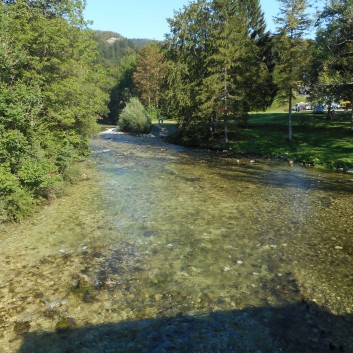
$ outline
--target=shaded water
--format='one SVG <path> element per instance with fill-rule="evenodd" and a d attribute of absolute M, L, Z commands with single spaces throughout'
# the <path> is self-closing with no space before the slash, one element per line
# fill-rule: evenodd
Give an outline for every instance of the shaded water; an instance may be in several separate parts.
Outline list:
<path fill-rule="evenodd" d="M 0 315 L 0 352 L 274 352 L 308 352 L 353 351 L 353 242 L 353 185 L 352 176 L 290 166 L 280 163 L 242 160 L 209 154 L 202 151 L 191 151 L 165 144 L 154 138 L 104 134 L 92 142 L 94 171 L 91 179 L 74 188 L 69 195 L 42 210 L 34 219 L 19 225 L 11 225 L 1 230 Z"/>

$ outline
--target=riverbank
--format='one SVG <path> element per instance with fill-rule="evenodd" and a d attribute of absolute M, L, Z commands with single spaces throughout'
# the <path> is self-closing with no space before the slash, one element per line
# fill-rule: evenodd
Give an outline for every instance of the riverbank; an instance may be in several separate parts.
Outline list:
<path fill-rule="evenodd" d="M 327 168 L 333 170 L 346 171 L 353 168 L 353 135 L 350 129 L 350 113 L 338 111 L 334 120 L 328 120 L 325 114 L 313 114 L 310 110 L 298 113 L 293 113 L 293 139 L 288 141 L 288 117 L 286 113 L 273 112 L 257 113 L 251 114 L 246 127 L 230 122 L 228 127 L 229 143 L 225 144 L 223 140 L 223 126 L 219 123 L 214 138 L 207 140 L 186 139 L 182 140 L 175 138 L 176 123 L 166 121 L 163 127 L 171 132 L 171 142 L 185 143 L 192 146 L 218 150 L 225 150 L 235 155 L 287 160 L 299 164 Z"/>

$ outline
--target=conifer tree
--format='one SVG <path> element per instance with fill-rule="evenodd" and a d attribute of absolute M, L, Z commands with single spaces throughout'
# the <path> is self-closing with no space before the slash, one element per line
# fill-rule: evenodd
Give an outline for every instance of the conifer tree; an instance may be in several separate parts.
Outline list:
<path fill-rule="evenodd" d="M 199 130 L 199 122 L 212 126 L 216 120 L 221 118 L 225 123 L 225 140 L 227 140 L 227 121 L 231 118 L 238 118 L 246 116 L 250 109 L 263 107 L 269 103 L 268 92 L 272 94 L 272 90 L 262 90 L 253 88 L 268 86 L 271 80 L 268 68 L 264 59 L 265 50 L 260 46 L 264 44 L 265 28 L 263 16 L 258 0 L 237 1 L 229 0 L 199 0 L 180 11 L 174 19 L 170 21 L 171 33 L 167 38 L 166 46 L 167 54 L 170 63 L 168 76 L 169 86 L 166 98 L 174 108 L 174 113 L 179 117 L 182 127 L 194 125 Z"/>
<path fill-rule="evenodd" d="M 297 88 L 303 77 L 303 68 L 308 57 L 307 44 L 303 39 L 310 25 L 310 18 L 307 12 L 309 5 L 309 0 L 277 0 L 280 4 L 280 10 L 278 15 L 275 19 L 278 31 L 276 42 L 276 52 L 277 56 L 275 72 L 275 82 L 278 87 L 280 97 L 288 99 L 288 139 L 292 140 L 292 107 L 293 91 Z"/>
<path fill-rule="evenodd" d="M 256 89 L 261 87 L 269 76 L 268 69 L 260 57 L 260 51 L 254 38 L 259 38 L 263 33 L 265 28 L 261 26 L 263 16 L 259 8 L 259 3 L 255 1 L 247 2 L 237 2 L 226 0 L 213 1 L 212 7 L 213 19 L 212 41 L 213 51 L 206 60 L 207 71 L 201 87 L 199 99 L 201 103 L 200 108 L 205 115 L 222 116 L 224 123 L 224 141 L 228 143 L 227 128 L 228 119 L 240 119 L 247 115 L 250 109 L 250 103 L 254 109 L 262 107 L 265 100 L 255 98 L 261 93 L 262 98 L 266 96 L 262 90 Z"/>
<path fill-rule="evenodd" d="M 317 68 L 317 79 L 320 87 L 327 87 L 327 91 L 338 99 L 347 100 L 353 102 L 353 30 L 353 26 L 352 22 L 353 16 L 353 0 L 330 0 L 319 17 L 317 36 L 316 40 L 317 46 L 317 51 L 319 58 Z M 353 112 L 352 110 L 351 125 L 351 129 L 353 132 Z"/>
<path fill-rule="evenodd" d="M 209 41 L 211 17 L 210 8 L 209 4 L 207 0 L 198 0 L 193 3 L 191 3 L 175 14 L 174 18 L 168 20 L 170 27 L 170 32 L 167 36 L 164 46 L 168 62 L 167 75 L 167 87 L 164 93 L 165 104 L 164 109 L 168 115 L 172 115 L 178 120 L 179 126 L 183 131 L 191 130 L 199 128 L 199 122 L 203 123 L 204 119 L 199 113 L 197 97 L 197 91 L 200 86 L 206 70 L 206 60 L 211 50 Z"/>

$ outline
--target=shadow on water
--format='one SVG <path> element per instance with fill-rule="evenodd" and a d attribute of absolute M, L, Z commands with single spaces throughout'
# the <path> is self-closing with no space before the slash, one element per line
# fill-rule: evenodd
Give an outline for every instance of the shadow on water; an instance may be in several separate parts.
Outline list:
<path fill-rule="evenodd" d="M 211 352 L 265 352 L 306 353 L 353 352 L 352 323 L 352 316 L 337 316 L 330 313 L 313 302 L 308 302 L 304 301 L 280 307 L 247 308 L 243 310 L 225 311 L 214 312 L 206 315 L 180 315 L 173 317 L 129 321 L 68 329 L 52 333 L 28 333 L 23 335 L 23 343 L 18 353 L 46 353 L 123 352 Z"/>

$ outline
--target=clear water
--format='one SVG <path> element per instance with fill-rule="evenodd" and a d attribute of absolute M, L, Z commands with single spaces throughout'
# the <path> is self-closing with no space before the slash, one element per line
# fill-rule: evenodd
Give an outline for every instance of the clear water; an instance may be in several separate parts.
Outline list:
<path fill-rule="evenodd" d="M 191 151 L 165 144 L 155 138 L 105 134 L 91 142 L 93 147 L 91 178 L 73 188 L 68 195 L 46 207 L 32 219 L 21 224 L 2 227 L 0 235 L 0 342 L 1 352 L 37 353 L 44 352 L 319 352 L 341 351 L 353 352 L 353 184 L 352 175 L 332 173 L 272 162 L 230 158 L 226 153 L 216 155 L 202 151 Z"/>

